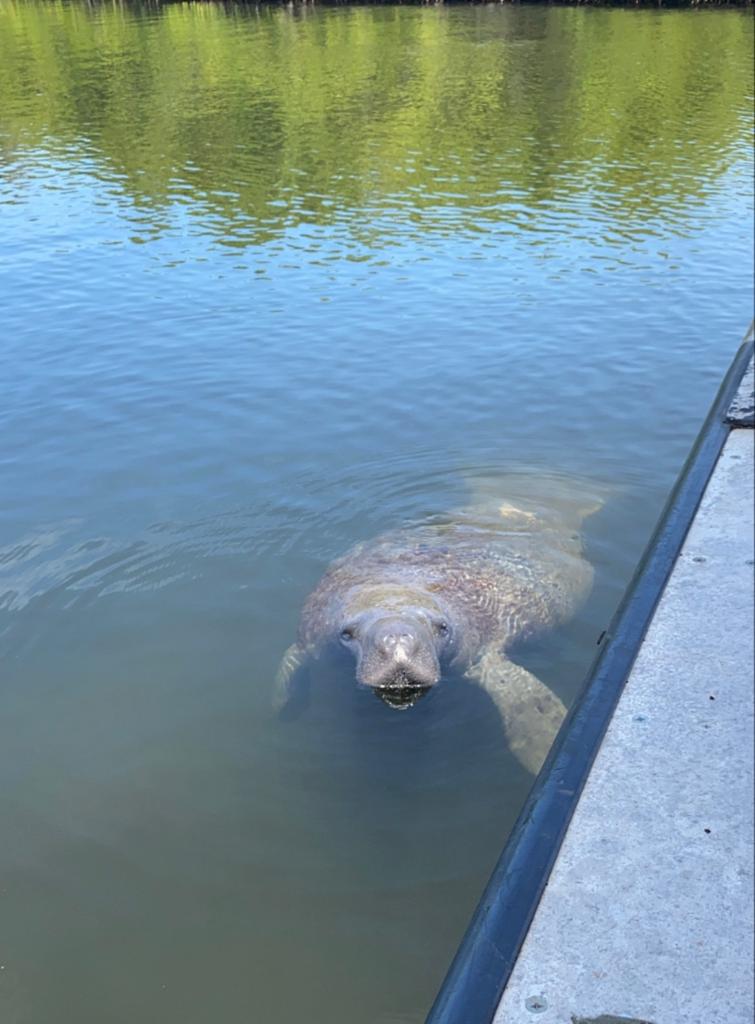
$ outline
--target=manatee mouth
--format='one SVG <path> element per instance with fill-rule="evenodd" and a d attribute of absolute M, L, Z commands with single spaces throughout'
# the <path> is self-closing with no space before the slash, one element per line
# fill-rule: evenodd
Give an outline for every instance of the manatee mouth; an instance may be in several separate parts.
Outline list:
<path fill-rule="evenodd" d="M 412 707 L 424 696 L 428 693 L 431 687 L 427 685 L 408 684 L 398 686 L 376 687 L 373 692 L 385 705 L 398 710 L 405 710 Z"/>

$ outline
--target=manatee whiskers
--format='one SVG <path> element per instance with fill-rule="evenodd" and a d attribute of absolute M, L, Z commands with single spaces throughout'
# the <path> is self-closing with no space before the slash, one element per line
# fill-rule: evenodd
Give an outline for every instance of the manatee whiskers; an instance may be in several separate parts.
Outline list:
<path fill-rule="evenodd" d="M 430 691 L 431 687 L 413 684 L 408 681 L 384 687 L 373 687 L 373 692 L 380 701 L 392 708 L 399 710 L 405 710 L 413 706 Z"/>
<path fill-rule="evenodd" d="M 359 544 L 330 567 L 304 605 L 297 642 L 285 654 L 276 681 L 276 704 L 282 708 L 293 698 L 295 680 L 328 646 L 347 651 L 353 658 L 355 680 L 391 708 L 404 711 L 414 706 L 451 669 L 483 687 L 497 708 L 510 749 L 527 769 L 537 772 L 566 712 L 562 703 L 540 680 L 510 659 L 515 644 L 567 620 L 579 606 L 591 587 L 592 569 L 583 556 L 579 527 L 585 517 L 600 508 L 600 502 L 584 494 L 584 483 L 577 483 L 568 495 L 562 479 L 555 484 L 553 506 L 547 503 L 548 480 L 542 479 L 536 501 L 487 490 L 481 505 Z"/>

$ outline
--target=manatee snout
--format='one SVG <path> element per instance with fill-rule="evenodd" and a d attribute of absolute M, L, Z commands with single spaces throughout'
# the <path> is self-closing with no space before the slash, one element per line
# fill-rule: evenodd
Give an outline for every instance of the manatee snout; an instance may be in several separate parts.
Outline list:
<path fill-rule="evenodd" d="M 435 633 L 431 625 L 418 618 L 400 617 L 379 617 L 370 622 L 348 627 L 343 631 L 342 640 L 353 652 L 356 658 L 356 679 L 362 685 L 372 688 L 378 697 L 391 707 L 403 709 L 411 706 L 439 681 L 441 673 Z"/>

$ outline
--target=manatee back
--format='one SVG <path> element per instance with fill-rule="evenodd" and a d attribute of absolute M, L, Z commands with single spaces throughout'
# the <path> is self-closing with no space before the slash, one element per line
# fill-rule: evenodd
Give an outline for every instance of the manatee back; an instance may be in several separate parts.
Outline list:
<path fill-rule="evenodd" d="M 413 531 L 411 547 L 402 547 L 397 536 L 396 552 L 401 551 L 402 572 L 406 577 L 423 578 L 431 588 L 441 592 L 448 603 L 458 609 L 467 621 L 472 620 L 485 643 L 497 640 L 503 645 L 556 625 L 570 617 L 590 590 L 593 572 L 583 555 L 581 533 L 515 507 L 504 511 L 472 509 L 461 511 L 451 520 L 421 527 Z"/>
<path fill-rule="evenodd" d="M 479 644 L 498 641 L 503 645 L 565 621 L 585 597 L 592 583 L 592 568 L 583 556 L 580 528 L 584 519 L 604 503 L 596 488 L 560 477 L 538 477 L 528 474 L 475 477 L 470 504 L 452 513 L 431 517 L 357 545 L 331 565 L 307 601 L 302 616 L 300 638 L 311 645 L 335 628 L 353 596 L 366 588 L 378 595 L 381 586 L 437 596 L 469 623 Z"/>
<path fill-rule="evenodd" d="M 580 530 L 585 520 L 604 506 L 613 489 L 597 481 L 554 473 L 537 473 L 533 471 L 501 473 L 469 472 L 464 473 L 465 485 L 470 497 L 464 508 L 473 513 L 493 515 L 497 513 L 512 517 L 515 512 L 532 515 L 542 526 L 549 525 L 559 533 L 567 534 Z"/>

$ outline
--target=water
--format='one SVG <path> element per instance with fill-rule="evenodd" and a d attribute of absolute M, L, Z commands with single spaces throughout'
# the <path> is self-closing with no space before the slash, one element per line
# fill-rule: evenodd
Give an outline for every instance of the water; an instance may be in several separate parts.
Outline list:
<path fill-rule="evenodd" d="M 521 656 L 567 700 L 573 698 L 751 314 L 752 168 L 750 164 L 752 16 L 742 12 L 666 12 L 534 7 L 273 9 L 195 4 L 127 6 L 0 2 L 0 380 L 0 647 L 3 657 L 0 735 L 0 1016 L 5 1024 L 316 1022 L 320 1024 L 415 1024 L 422 1021 L 531 781 L 502 746 L 494 710 L 478 691 L 449 688 L 401 716 L 325 672 L 306 715 L 285 725 L 270 719 L 270 688 L 279 656 L 293 639 L 300 605 L 328 562 L 356 540 L 458 504 L 470 473 L 553 473 L 599 482 L 611 499 L 585 530 L 598 581 L 592 599 L 571 625 Z"/>

